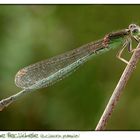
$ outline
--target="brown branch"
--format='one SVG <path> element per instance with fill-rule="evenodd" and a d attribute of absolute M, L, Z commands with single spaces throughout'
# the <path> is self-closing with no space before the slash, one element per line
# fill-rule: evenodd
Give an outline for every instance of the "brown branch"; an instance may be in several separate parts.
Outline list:
<path fill-rule="evenodd" d="M 122 92 L 126 85 L 129 79 L 132 74 L 132 73 L 136 67 L 136 65 L 140 58 L 140 42 L 137 47 L 137 48 L 136 52 L 135 50 L 130 60 L 128 65 L 126 67 L 116 87 L 114 90 L 114 91 L 104 111 L 97 125 L 95 130 L 97 131 L 102 130 L 104 130 L 109 119 L 119 99 L 122 93 Z"/>

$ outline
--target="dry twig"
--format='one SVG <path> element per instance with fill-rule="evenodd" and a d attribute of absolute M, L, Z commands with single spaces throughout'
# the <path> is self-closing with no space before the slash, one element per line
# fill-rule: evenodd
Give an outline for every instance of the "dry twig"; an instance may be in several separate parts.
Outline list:
<path fill-rule="evenodd" d="M 122 92 L 126 85 L 129 79 L 132 74 L 132 73 L 136 67 L 136 65 L 140 58 L 140 43 L 139 43 L 136 49 L 138 50 L 134 51 L 134 52 L 130 60 L 128 65 L 126 67 L 116 87 L 114 90 L 114 91 L 104 111 L 97 125 L 95 130 L 99 131 L 100 130 L 104 130 L 107 123 L 117 103 L 122 93 Z"/>

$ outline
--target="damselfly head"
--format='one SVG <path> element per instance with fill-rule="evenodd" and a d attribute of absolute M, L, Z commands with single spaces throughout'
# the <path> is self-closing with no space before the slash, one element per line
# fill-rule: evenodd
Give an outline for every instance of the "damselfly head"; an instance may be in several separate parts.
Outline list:
<path fill-rule="evenodd" d="M 130 24 L 129 27 L 130 32 L 133 37 L 137 40 L 140 40 L 140 27 L 138 25 L 134 24 Z"/>

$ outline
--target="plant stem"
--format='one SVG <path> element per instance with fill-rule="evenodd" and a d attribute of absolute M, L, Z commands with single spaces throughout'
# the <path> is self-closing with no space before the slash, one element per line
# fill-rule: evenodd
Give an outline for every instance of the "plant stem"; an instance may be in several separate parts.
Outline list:
<path fill-rule="evenodd" d="M 114 109 L 117 104 L 117 102 L 118 102 L 123 90 L 125 87 L 129 79 L 132 74 L 132 73 L 136 67 L 136 65 L 140 58 L 140 43 L 139 43 L 136 49 L 138 50 L 134 51 L 134 52 L 130 60 L 128 65 L 126 67 L 116 87 L 114 90 L 112 95 L 102 115 L 97 125 L 95 130 L 97 131 L 102 130 L 104 130 L 107 124 L 109 119 L 112 114 Z"/>

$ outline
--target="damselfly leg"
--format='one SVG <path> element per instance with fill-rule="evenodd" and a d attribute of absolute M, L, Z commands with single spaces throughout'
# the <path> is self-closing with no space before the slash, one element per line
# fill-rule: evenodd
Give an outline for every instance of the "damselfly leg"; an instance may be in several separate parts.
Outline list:
<path fill-rule="evenodd" d="M 116 57 L 123 62 L 127 64 L 129 64 L 129 62 L 125 59 L 122 57 L 122 54 L 125 48 L 127 47 L 129 52 L 129 50 L 132 50 L 132 45 L 131 41 L 132 43 L 131 38 L 127 38 L 125 43 L 124 44 L 122 49 L 117 53 Z"/>

